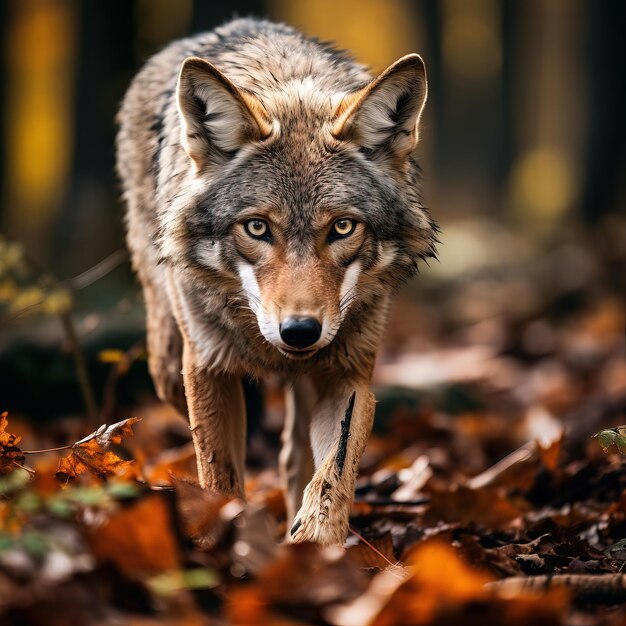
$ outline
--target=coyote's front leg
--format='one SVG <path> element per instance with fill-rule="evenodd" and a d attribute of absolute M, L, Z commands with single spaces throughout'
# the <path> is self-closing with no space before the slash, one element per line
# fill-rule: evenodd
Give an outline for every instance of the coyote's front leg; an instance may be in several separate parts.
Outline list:
<path fill-rule="evenodd" d="M 183 338 L 182 370 L 184 387 L 189 419 L 196 456 L 199 482 L 204 487 L 226 495 L 243 496 L 246 425 L 245 404 L 240 376 L 236 373 L 212 370 L 211 352 L 206 350 L 211 344 L 210 328 L 203 316 L 201 307 L 180 286 L 180 282 L 170 277 L 168 287 L 177 323 Z"/>
<path fill-rule="evenodd" d="M 192 347 L 185 345 L 183 352 L 183 376 L 191 429 L 196 455 L 199 482 L 204 487 L 226 495 L 243 496 L 243 487 L 245 452 L 245 405 L 241 382 L 239 377 L 208 373 L 205 367 L 195 361 Z"/>
<path fill-rule="evenodd" d="M 312 416 L 311 436 L 316 468 L 316 472 L 305 490 L 302 505 L 291 528 L 291 542 L 313 541 L 323 544 L 342 544 L 346 537 L 350 512 L 353 501 L 355 484 L 359 462 L 372 428 L 375 402 L 367 382 L 348 382 L 337 389 L 318 393 L 318 400 Z"/>

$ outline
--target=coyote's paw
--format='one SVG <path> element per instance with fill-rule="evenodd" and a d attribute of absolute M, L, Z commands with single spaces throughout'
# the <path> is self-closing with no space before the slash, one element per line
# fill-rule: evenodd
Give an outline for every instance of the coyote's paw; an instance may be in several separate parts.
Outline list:
<path fill-rule="evenodd" d="M 290 530 L 290 542 L 294 543 L 309 542 L 315 542 L 324 545 L 343 545 L 347 534 L 351 499 L 342 494 L 339 485 L 334 485 L 326 480 L 318 480 L 314 478 L 304 491 L 303 503 Z"/>

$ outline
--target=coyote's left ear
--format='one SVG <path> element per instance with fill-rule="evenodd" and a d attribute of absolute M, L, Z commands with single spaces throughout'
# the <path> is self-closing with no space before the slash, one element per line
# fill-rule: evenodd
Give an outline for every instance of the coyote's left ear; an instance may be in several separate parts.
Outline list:
<path fill-rule="evenodd" d="M 403 161 L 417 145 L 419 120 L 427 98 L 427 84 L 425 66 L 420 56 L 416 54 L 408 54 L 394 63 L 364 88 L 345 97 L 339 107 L 338 116 L 332 130 L 333 135 L 339 140 L 352 140 L 374 158 L 391 156 L 395 161 Z"/>

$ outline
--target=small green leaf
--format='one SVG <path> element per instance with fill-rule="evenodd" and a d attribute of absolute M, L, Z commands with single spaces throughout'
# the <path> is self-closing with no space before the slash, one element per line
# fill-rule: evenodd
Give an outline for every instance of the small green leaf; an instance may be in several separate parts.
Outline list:
<path fill-rule="evenodd" d="M 207 568 L 198 568 L 185 571 L 176 570 L 165 572 L 149 579 L 148 585 L 155 594 L 162 595 L 169 595 L 183 589 L 205 589 L 212 588 L 219 584 L 219 578 L 214 570 Z"/>
<path fill-rule="evenodd" d="M 107 484 L 107 491 L 110 496 L 115 499 L 136 498 L 140 493 L 140 489 L 138 485 L 129 482 L 117 481 L 113 481 Z"/>
<path fill-rule="evenodd" d="M 622 539 L 617 542 L 607 547 L 603 552 L 607 556 L 621 560 L 626 560 L 626 539 Z"/>
<path fill-rule="evenodd" d="M 207 568 L 197 568 L 185 571 L 183 575 L 186 586 L 189 589 L 205 589 L 212 588 L 219 584 L 219 578 L 217 574 L 214 570 Z"/>
<path fill-rule="evenodd" d="M 73 508 L 70 502 L 66 498 L 62 497 L 55 497 L 48 501 L 48 509 L 51 513 L 57 517 L 64 519 L 70 518 L 73 512 Z"/>
<path fill-rule="evenodd" d="M 16 541 L 13 535 L 6 533 L 0 533 L 0 551 L 4 551 L 13 549 L 16 545 Z"/>
<path fill-rule="evenodd" d="M 616 446 L 618 451 L 622 454 L 626 454 L 626 426 L 619 426 L 614 428 L 601 431 L 592 436 L 597 439 L 599 444 L 604 452 L 608 452 L 612 445 Z"/>
<path fill-rule="evenodd" d="M 16 508 L 26 513 L 34 514 L 41 509 L 42 501 L 38 494 L 30 490 L 26 490 L 20 495 L 16 502 Z"/>
<path fill-rule="evenodd" d="M 36 558 L 41 558 L 48 552 L 49 546 L 47 538 L 42 532 L 31 531 L 23 534 L 20 539 L 20 542 L 26 551 L 32 556 Z"/>
<path fill-rule="evenodd" d="M 109 498 L 104 488 L 99 485 L 76 488 L 66 492 L 66 496 L 69 501 L 86 506 L 96 506 L 105 504 L 109 499 Z"/>
<path fill-rule="evenodd" d="M 2 496 L 19 491 L 25 487 L 31 480 L 31 476 L 27 470 L 18 468 L 6 476 L 0 478 L 0 496 Z"/>

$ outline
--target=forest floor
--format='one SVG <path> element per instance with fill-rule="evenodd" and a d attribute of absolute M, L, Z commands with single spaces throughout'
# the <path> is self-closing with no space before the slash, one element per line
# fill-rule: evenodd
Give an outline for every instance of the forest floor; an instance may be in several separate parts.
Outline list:
<path fill-rule="evenodd" d="M 194 481 L 195 461 L 185 420 L 150 398 L 112 412 L 122 423 L 91 435 L 80 417 L 70 416 L 44 422 L 8 410 L 0 422 L 0 622 L 7 626 L 203 624 L 447 625 L 451 624 L 613 626 L 626 624 L 626 465 L 620 452 L 626 452 L 626 392 L 623 302 L 613 288 L 601 285 L 593 271 L 568 286 L 554 288 L 553 275 L 528 290 L 517 276 L 483 276 L 446 289 L 446 294 L 419 304 L 406 293 L 396 308 L 373 384 L 379 401 L 375 429 L 362 460 L 346 548 L 282 544 L 286 529 L 285 508 L 276 470 L 277 443 L 283 406 L 280 392 L 270 383 L 265 392 L 263 419 L 251 434 L 245 502 L 225 499 L 201 489 Z M 123 355 L 115 366 L 122 377 L 128 364 Z M 63 450 L 31 453 L 60 446 Z"/>

